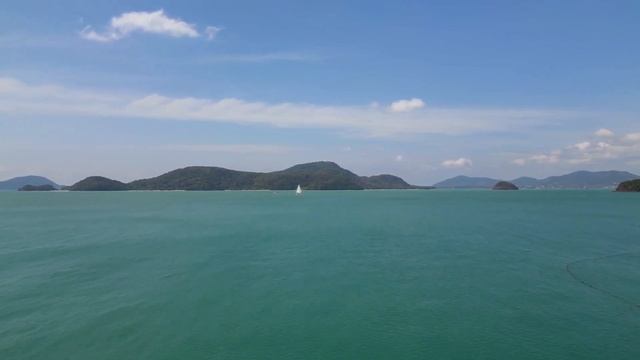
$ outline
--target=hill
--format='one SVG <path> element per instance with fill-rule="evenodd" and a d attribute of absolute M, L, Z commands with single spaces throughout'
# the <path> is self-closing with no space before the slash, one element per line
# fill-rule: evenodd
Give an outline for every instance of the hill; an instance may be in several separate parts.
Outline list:
<path fill-rule="evenodd" d="M 50 185 L 57 189 L 61 187 L 51 180 L 45 177 L 39 176 L 23 176 L 9 179 L 4 181 L 0 181 L 0 190 L 17 190 L 27 185 L 39 186 L 44 185 Z"/>
<path fill-rule="evenodd" d="M 539 186 L 541 180 L 535 178 L 529 177 L 520 177 L 518 178 L 511 181 L 511 182 L 517 186 L 521 188 L 534 188 L 538 186 Z"/>
<path fill-rule="evenodd" d="M 511 181 L 509 181 L 519 188 L 530 189 L 585 189 L 614 188 L 621 182 L 640 178 L 640 176 L 624 171 L 577 171 L 568 174 L 557 176 L 553 176 L 542 179 L 538 179 L 530 177 L 520 177 Z M 500 180 L 482 177 L 476 177 L 459 176 L 434 184 L 438 188 L 491 188 Z"/>
<path fill-rule="evenodd" d="M 575 172 L 560 176 L 553 176 L 540 180 L 540 183 L 534 187 L 543 188 L 556 188 L 560 189 L 565 188 L 614 188 L 620 183 L 625 181 L 639 178 L 639 176 L 625 171 L 600 171 L 596 172 L 586 171 L 577 171 Z"/>
<path fill-rule="evenodd" d="M 637 180 L 631 180 L 623 182 L 618 185 L 616 189 L 616 192 L 640 192 L 640 179 L 635 179 Z"/>
<path fill-rule="evenodd" d="M 259 173 L 239 171 L 216 167 L 193 166 L 175 170 L 153 178 L 137 180 L 128 184 L 128 189 L 133 190 L 205 190 L 254 189 L 254 182 Z"/>
<path fill-rule="evenodd" d="M 71 186 L 64 189 L 71 191 L 122 191 L 128 189 L 127 184 L 114 180 L 99 176 L 91 176 L 82 180 Z"/>
<path fill-rule="evenodd" d="M 470 177 L 461 175 L 440 182 L 433 185 L 437 188 L 491 188 L 500 180 L 484 177 Z"/>
<path fill-rule="evenodd" d="M 255 182 L 254 187 L 258 189 L 268 189 L 279 190 L 294 189 L 299 183 L 304 189 L 313 190 L 361 190 L 365 188 L 365 183 L 361 180 L 359 176 L 348 170 L 342 168 L 333 162 L 321 161 L 296 165 L 285 170 L 268 173 L 264 173 L 257 177 Z"/>
<path fill-rule="evenodd" d="M 499 181 L 493 186 L 492 190 L 499 190 L 504 191 L 504 190 L 508 191 L 513 190 L 519 190 L 517 186 L 510 182 L 506 181 Z"/>
<path fill-rule="evenodd" d="M 381 175 L 372 176 L 366 177 L 360 177 L 361 182 L 362 182 L 364 187 L 368 189 L 402 189 L 417 188 L 405 182 L 402 178 L 393 175 L 385 174 Z"/>
<path fill-rule="evenodd" d="M 294 190 L 299 183 L 306 190 L 351 190 L 374 189 L 404 189 L 427 188 L 410 185 L 400 178 L 392 175 L 360 176 L 332 162 L 321 161 L 296 165 L 280 171 L 264 173 L 240 171 L 216 167 L 194 166 L 174 170 L 153 178 L 135 180 L 128 184 L 117 182 L 109 179 L 97 177 L 88 178 L 70 187 L 69 190 L 76 191 L 101 189 L 126 190 L 197 190 L 201 191 L 216 190 Z"/>

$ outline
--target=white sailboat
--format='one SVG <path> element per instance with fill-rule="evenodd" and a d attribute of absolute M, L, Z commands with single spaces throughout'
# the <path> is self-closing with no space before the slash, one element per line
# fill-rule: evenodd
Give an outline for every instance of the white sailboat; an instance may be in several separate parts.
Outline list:
<path fill-rule="evenodd" d="M 296 191 L 296 195 L 302 195 L 302 189 L 300 185 L 298 185 Z"/>

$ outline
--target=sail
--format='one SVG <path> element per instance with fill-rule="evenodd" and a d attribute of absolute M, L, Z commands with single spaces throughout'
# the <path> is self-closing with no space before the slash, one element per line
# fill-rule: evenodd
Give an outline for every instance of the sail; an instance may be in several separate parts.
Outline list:
<path fill-rule="evenodd" d="M 298 185 L 296 190 L 296 194 L 302 194 L 302 190 L 300 185 Z"/>

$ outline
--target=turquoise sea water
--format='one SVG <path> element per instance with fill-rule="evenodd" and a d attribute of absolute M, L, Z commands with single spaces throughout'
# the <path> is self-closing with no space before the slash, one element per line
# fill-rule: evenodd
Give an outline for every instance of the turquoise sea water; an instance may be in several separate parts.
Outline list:
<path fill-rule="evenodd" d="M 300 198 L 289 192 L 236 192 L 0 193 L 0 359 L 558 359 L 640 359 L 640 301 L 640 195 L 595 191 L 430 191 L 345 191 L 307 192 Z"/>

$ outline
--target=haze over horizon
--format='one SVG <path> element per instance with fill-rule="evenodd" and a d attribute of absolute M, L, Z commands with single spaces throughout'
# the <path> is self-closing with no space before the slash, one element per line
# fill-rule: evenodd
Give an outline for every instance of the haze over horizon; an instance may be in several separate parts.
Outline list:
<path fill-rule="evenodd" d="M 173 169 L 194 165 L 219 166 L 238 170 L 273 171 L 309 161 L 330 160 L 362 176 L 389 172 L 415 184 L 430 184 L 459 174 L 510 179 L 520 176 L 544 177 L 579 170 L 622 170 L 640 174 L 640 87 L 640 46 L 635 38 L 640 31 L 640 3 L 633 1 L 571 1 L 546 3 L 413 1 L 398 3 L 376 1 L 301 3 L 293 1 L 183 1 L 122 1 L 95 3 L 65 0 L 54 3 L 28 0 L 3 2 L 0 27 L 0 180 L 23 175 L 42 175 L 66 185 L 93 174 L 125 181 L 155 176 Z"/>

